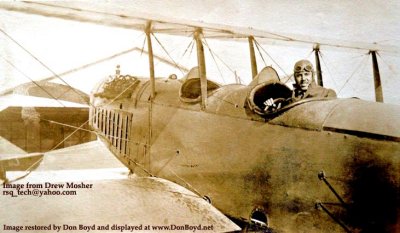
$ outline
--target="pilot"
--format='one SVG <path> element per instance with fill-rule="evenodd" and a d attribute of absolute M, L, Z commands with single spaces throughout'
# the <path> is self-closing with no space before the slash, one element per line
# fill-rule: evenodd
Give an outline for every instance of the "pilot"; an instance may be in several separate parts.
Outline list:
<path fill-rule="evenodd" d="M 287 100 L 283 101 L 283 103 L 278 104 L 274 103 L 274 99 L 270 98 L 264 102 L 265 106 L 265 111 L 274 111 L 279 108 L 283 105 L 285 105 L 307 98 L 336 98 L 336 93 L 334 90 L 325 88 L 317 85 L 314 78 L 315 74 L 312 63 L 307 60 L 301 60 L 296 62 L 294 66 L 294 76 L 295 82 L 294 87 L 291 98 Z"/>

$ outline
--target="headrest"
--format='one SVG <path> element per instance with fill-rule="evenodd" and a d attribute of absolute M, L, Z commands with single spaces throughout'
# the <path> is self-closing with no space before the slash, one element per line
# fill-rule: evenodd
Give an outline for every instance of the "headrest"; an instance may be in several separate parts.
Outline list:
<path fill-rule="evenodd" d="M 276 82 L 280 81 L 279 76 L 276 71 L 275 69 L 270 66 L 266 66 L 268 67 L 264 67 L 254 78 L 249 85 L 250 86 L 255 86 L 262 83 L 267 82 Z"/>

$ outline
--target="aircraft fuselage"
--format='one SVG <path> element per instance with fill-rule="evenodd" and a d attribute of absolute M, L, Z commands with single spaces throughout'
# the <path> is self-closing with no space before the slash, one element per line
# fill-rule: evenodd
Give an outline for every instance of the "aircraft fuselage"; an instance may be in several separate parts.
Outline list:
<path fill-rule="evenodd" d="M 252 218 L 263 221 L 271 227 L 284 232 L 341 232 L 345 229 L 363 229 L 391 231 L 396 227 L 398 206 L 392 204 L 397 202 L 400 145 L 397 136 L 382 135 L 381 131 L 362 132 L 358 129 L 349 129 L 345 127 L 346 116 L 341 117 L 344 122 L 336 122 L 341 113 L 331 113 L 341 105 L 350 107 L 362 100 L 334 100 L 309 102 L 289 110 L 273 119 L 267 120 L 251 112 L 246 103 L 249 87 L 241 85 L 227 85 L 209 94 L 206 110 L 201 110 L 200 103 L 186 103 L 178 97 L 182 81 L 169 79 L 156 81 L 157 92 L 154 99 L 150 98 L 148 79 L 129 79 L 124 86 L 130 94 L 116 98 L 111 104 L 113 93 L 97 90 L 92 97 L 91 124 L 100 133 L 100 137 L 120 160 L 135 173 L 160 177 L 173 181 L 211 200 L 213 205 L 229 216 L 248 220 Z M 304 115 L 308 116 L 306 120 L 298 119 Z"/>

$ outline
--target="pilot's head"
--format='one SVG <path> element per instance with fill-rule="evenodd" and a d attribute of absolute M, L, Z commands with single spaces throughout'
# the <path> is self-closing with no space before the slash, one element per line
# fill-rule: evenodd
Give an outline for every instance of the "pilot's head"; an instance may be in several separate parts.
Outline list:
<path fill-rule="evenodd" d="M 302 91 L 306 91 L 309 87 L 314 81 L 314 73 L 313 66 L 311 62 L 307 60 L 301 60 L 297 62 L 296 62 L 294 66 L 294 76 L 297 88 L 301 89 Z"/>

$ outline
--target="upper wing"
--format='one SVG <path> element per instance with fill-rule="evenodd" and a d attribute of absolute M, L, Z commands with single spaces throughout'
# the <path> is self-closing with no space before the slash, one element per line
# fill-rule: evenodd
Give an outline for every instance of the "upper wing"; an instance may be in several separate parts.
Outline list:
<path fill-rule="evenodd" d="M 31 184 L 40 185 L 37 196 L 27 194 L 28 189 L 33 192 L 34 188 L 20 188 L 26 195 L 18 194 L 16 189 L 8 188 L 2 188 L 5 190 L 14 191 L 14 197 L 6 195 L 0 196 L 2 207 L 0 218 L 3 224 L 15 226 L 24 225 L 48 226 L 53 224 L 68 227 L 69 231 L 75 227 L 79 228 L 80 224 L 97 227 L 102 226 L 111 231 L 112 227 L 135 226 L 140 227 L 143 232 L 148 225 L 148 231 L 153 232 L 184 229 L 193 232 L 194 227 L 209 227 L 210 232 L 223 232 L 239 230 L 237 226 L 211 205 L 200 197 L 180 186 L 168 181 L 157 178 L 145 178 L 134 176 L 128 177 L 128 170 L 119 161 L 115 159 L 105 146 L 97 141 L 46 153 L 39 167 L 28 176 L 18 181 L 17 184 Z M 17 177 L 23 175 L 23 172 L 12 172 L 12 176 Z M 64 185 L 63 188 L 50 187 L 50 184 Z M 73 183 L 80 187 L 69 187 Z M 46 193 L 47 189 L 54 194 Z"/>
<path fill-rule="evenodd" d="M 399 53 L 400 49 L 396 46 L 392 46 L 360 42 L 353 41 L 353 42 L 297 35 L 279 34 L 257 29 L 208 23 L 186 20 L 160 17 L 154 14 L 150 15 L 135 11 L 130 10 L 125 4 L 119 5 L 114 3 L 108 4 L 97 4 L 95 8 L 91 2 L 84 2 L 80 1 L 74 2 L 0 2 L 0 8 L 8 10 L 59 18 L 65 19 L 126 28 L 145 31 L 149 25 L 152 32 L 165 33 L 173 35 L 191 36 L 195 30 L 201 30 L 205 36 L 209 38 L 228 39 L 242 39 L 247 40 L 249 36 L 256 37 L 259 42 L 267 42 L 288 44 L 309 44 L 323 46 L 348 48 L 365 50 L 384 51 L 390 53 Z"/>

